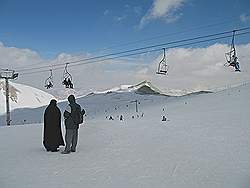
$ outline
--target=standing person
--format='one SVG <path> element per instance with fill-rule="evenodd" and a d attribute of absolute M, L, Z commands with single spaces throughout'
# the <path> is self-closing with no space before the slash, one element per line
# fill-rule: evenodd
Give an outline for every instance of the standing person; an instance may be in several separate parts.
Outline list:
<path fill-rule="evenodd" d="M 81 119 L 84 111 L 84 109 L 82 113 L 81 108 L 81 106 L 80 105 L 76 103 L 74 95 L 70 95 L 68 98 L 69 104 L 64 112 L 65 124 L 66 132 L 65 136 L 66 146 L 62 154 L 68 154 L 71 152 L 75 152 L 76 150 L 77 142 L 78 138 L 78 134 L 79 124 L 81 123 Z"/>
<path fill-rule="evenodd" d="M 57 106 L 57 101 L 53 99 L 50 102 L 50 103 L 46 109 L 44 115 L 44 127 L 43 144 L 47 151 L 57 152 L 60 145 L 64 146 L 64 143 L 62 135 L 61 126 L 61 114 L 60 110 Z"/>

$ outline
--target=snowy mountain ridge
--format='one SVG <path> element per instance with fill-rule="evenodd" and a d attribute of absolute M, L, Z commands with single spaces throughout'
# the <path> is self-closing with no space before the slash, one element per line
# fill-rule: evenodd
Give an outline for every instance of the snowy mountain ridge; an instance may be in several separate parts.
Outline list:
<path fill-rule="evenodd" d="M 132 85 L 121 85 L 117 87 L 113 87 L 113 88 L 101 91 L 97 91 L 89 93 L 88 95 L 102 94 L 117 93 L 133 92 L 142 95 L 148 95 L 146 94 L 153 95 L 157 95 L 176 96 L 181 96 L 194 94 L 203 93 L 203 92 L 206 93 L 212 92 L 212 90 L 192 89 L 193 90 L 181 89 L 174 89 L 168 88 L 163 91 L 151 83 L 150 81 L 144 80 L 138 84 Z"/>
<path fill-rule="evenodd" d="M 138 94 L 140 94 L 140 90 L 142 90 L 142 88 L 148 89 L 144 91 L 141 91 L 141 94 L 147 94 L 151 93 L 158 94 L 162 94 L 162 92 L 150 82 L 146 80 L 145 80 L 135 85 L 120 85 L 120 86 L 109 89 L 108 90 L 100 91 L 93 92 L 93 94 L 102 94 L 114 92 L 120 93 L 123 92 L 138 92 Z"/>

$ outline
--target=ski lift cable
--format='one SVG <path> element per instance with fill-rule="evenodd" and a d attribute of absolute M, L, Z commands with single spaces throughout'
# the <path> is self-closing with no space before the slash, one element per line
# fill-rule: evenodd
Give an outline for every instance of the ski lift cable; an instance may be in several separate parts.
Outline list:
<path fill-rule="evenodd" d="M 123 46 L 126 46 L 139 43 L 148 41 L 160 38 L 162 38 L 166 37 L 180 34 L 189 33 L 191 31 L 199 30 L 214 27 L 214 26 L 225 25 L 227 23 L 232 23 L 232 21 L 233 20 L 231 19 L 228 19 L 223 21 L 211 24 L 203 25 L 196 27 L 194 27 L 178 31 L 178 32 L 171 33 L 158 35 L 153 37 L 148 38 L 135 41 L 125 43 L 115 44 L 117 45 L 112 45 L 103 49 L 104 51 L 107 50 L 111 50 L 111 49 Z M 234 20 L 236 20 L 237 19 L 233 19 Z M 230 17 L 232 18 L 234 17 Z"/>
<path fill-rule="evenodd" d="M 219 22 L 207 24 L 205 25 L 201 25 L 197 27 L 192 27 L 178 31 L 178 32 L 163 34 L 152 37 L 147 38 L 135 41 L 125 43 L 117 44 L 112 45 L 103 49 L 96 50 L 92 51 L 95 52 L 99 51 L 104 50 L 104 51 L 113 49 L 117 47 L 126 46 L 131 45 L 129 44 L 134 44 L 143 42 L 148 41 L 159 38 L 164 38 L 164 37 L 176 35 L 181 34 L 188 33 L 192 31 L 200 30 L 201 29 L 210 28 L 215 26 L 224 25 L 227 23 L 232 23 L 233 20 L 238 20 L 238 18 L 232 17 L 231 17 L 227 19 Z M 21 66 L 23 67 L 16 67 L 16 69 L 24 70 L 27 66 L 25 67 Z M 34 66 L 38 63 L 29 65 L 30 66 Z M 71 61 L 70 59 L 67 61 Z"/>
<path fill-rule="evenodd" d="M 181 34 L 189 33 L 193 31 L 209 28 L 217 26 L 224 25 L 228 23 L 236 23 L 240 22 L 237 17 L 233 16 L 231 16 L 224 20 L 223 20 L 213 23 L 209 23 L 209 24 L 192 27 L 185 29 L 172 33 L 161 34 L 151 37 L 146 38 L 139 40 L 129 42 L 125 43 L 115 44 L 108 47 L 106 47 L 102 49 L 92 51 L 92 52 L 96 52 L 105 51 L 113 49 L 120 49 L 116 47 L 118 47 L 127 46 L 131 44 L 134 44 L 148 41 L 153 40 L 159 38 L 164 38 L 164 37 L 176 35 Z M 32 66 L 32 65 L 28 65 L 30 66 L 20 67 L 15 68 L 17 69 L 24 69 L 24 68 Z M 82 53 L 83 52 L 76 54 L 74 55 L 81 55 Z M 68 61 L 74 61 L 69 59 L 68 59 Z M 33 65 L 37 65 L 38 64 L 33 64 Z"/>
<path fill-rule="evenodd" d="M 127 54 L 103 59 L 99 60 L 92 61 L 88 62 L 79 62 L 81 63 L 70 65 L 73 66 L 84 65 L 89 64 L 101 62 L 109 60 L 111 60 L 124 57 L 133 56 L 143 54 L 159 51 L 163 50 L 161 49 L 163 48 L 158 48 L 156 49 L 148 50 L 140 52 Z M 230 38 L 231 36 L 232 35 L 228 35 L 226 36 L 213 38 L 211 39 L 202 40 L 188 43 L 178 45 L 167 47 L 165 47 L 166 50 L 169 49 L 185 46 L 191 45 L 193 44 L 197 44 L 206 42 L 213 41 L 221 39 Z M 247 32 L 235 34 L 235 36 L 245 35 L 246 34 L 250 34 L 250 30 L 249 32 Z"/>
<path fill-rule="evenodd" d="M 232 33 L 232 30 L 228 31 L 213 34 L 191 38 L 174 41 L 170 42 L 153 45 L 139 48 L 132 49 L 130 50 L 122 51 L 114 53 L 107 54 L 99 56 L 96 56 L 88 58 L 81 59 L 74 61 L 70 61 L 62 63 L 54 64 L 52 65 L 55 66 L 60 66 L 65 65 L 65 63 L 71 64 L 75 64 L 80 62 L 89 61 L 97 59 L 99 59 L 107 57 L 112 56 L 129 53 L 132 52 L 144 50 L 167 45 L 186 42 L 200 39 L 223 35 L 230 33 Z M 30 70 L 34 70 L 48 67 L 48 65 L 43 66 L 37 67 L 22 69 L 16 71 L 18 72 L 22 72 Z M 244 27 L 246 28 L 242 28 L 234 30 L 233 31 L 237 32 L 241 31 L 248 30 L 250 29 L 250 27 Z"/>
<path fill-rule="evenodd" d="M 85 62 L 79 61 L 71 66 L 69 62 L 69 64 L 71 67 L 74 66 L 85 65 L 95 63 L 100 63 L 106 61 L 115 59 L 125 57 L 132 56 L 149 53 L 153 52 L 160 51 L 163 49 L 161 48 L 156 48 L 158 49 L 153 49 L 139 52 L 126 54 L 102 59 Z M 203 40 L 192 42 L 177 45 L 169 46 L 170 47 L 165 47 L 165 49 L 169 49 L 174 48 L 186 46 L 190 45 L 195 44 L 203 43 L 217 40 L 222 39 L 229 38 L 233 36 L 231 35 L 228 35 L 224 36 Z M 37 73 L 45 72 L 48 70 L 41 70 L 37 71 L 33 71 L 20 73 L 20 75 L 34 74 Z M 246 32 L 244 32 L 235 34 L 235 36 L 239 36 L 243 35 L 250 34 L 250 31 Z M 54 70 L 61 69 L 63 68 L 61 67 L 56 67 L 58 68 L 54 68 Z M 62 66 L 61 64 L 60 66 Z"/>
<path fill-rule="evenodd" d="M 162 49 L 162 48 L 158 49 L 149 50 L 141 52 L 127 54 L 113 57 L 103 59 L 99 60 L 92 61 L 86 62 L 79 62 L 78 64 L 74 64 L 70 66 L 74 66 L 85 65 L 95 63 L 100 63 L 106 61 L 115 59 L 125 57 L 138 55 L 143 54 L 159 51 L 163 50 Z M 213 39 L 208 39 L 200 41 L 192 42 L 179 45 L 171 46 L 165 49 L 167 49 L 175 48 L 180 47 L 195 44 L 207 42 L 221 39 L 230 38 L 231 36 L 232 35 L 227 35 L 227 36 L 212 38 Z M 41 70 L 39 71 L 35 71 L 31 72 L 21 73 L 20 75 L 34 74 L 37 73 L 45 72 L 48 70 Z M 250 34 L 250 32 L 245 32 L 241 33 L 235 34 L 235 36 L 245 35 L 246 34 Z M 56 69 L 54 70 L 62 69 L 62 67 L 58 67 L 53 69 Z"/>
<path fill-rule="evenodd" d="M 100 59 L 105 57 L 117 55 L 131 52 L 136 51 L 138 51 L 152 48 L 172 44 L 184 42 L 201 39 L 203 38 L 207 38 L 220 35 L 224 35 L 232 32 L 232 30 L 228 31 L 219 33 L 202 36 L 197 37 L 193 38 L 186 39 L 174 41 L 171 42 L 154 45 L 148 46 L 145 47 L 128 50 L 115 53 L 106 54 L 101 56 L 97 56 L 88 58 L 80 59 L 79 60 L 66 62 L 67 63 L 73 64 L 76 63 L 84 61 L 87 61 L 96 59 Z M 20 72 L 26 70 L 32 70 L 41 68 L 45 68 L 49 66 L 42 66 L 40 67 L 29 68 L 20 70 L 17 71 Z M 249 30 L 250 28 L 250 27 L 244 27 L 246 28 L 242 28 L 234 30 L 233 31 L 240 31 Z M 63 63 L 54 64 L 53 66 L 57 66 L 64 65 L 65 63 L 65 62 Z"/>

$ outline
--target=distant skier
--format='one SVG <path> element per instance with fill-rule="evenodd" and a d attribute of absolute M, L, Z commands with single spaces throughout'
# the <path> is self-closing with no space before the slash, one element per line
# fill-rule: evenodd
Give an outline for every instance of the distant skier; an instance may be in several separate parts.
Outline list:
<path fill-rule="evenodd" d="M 167 121 L 167 120 L 166 116 L 163 116 L 162 121 Z"/>
<path fill-rule="evenodd" d="M 109 120 L 113 120 L 115 119 L 111 116 L 110 115 Z"/>
<path fill-rule="evenodd" d="M 51 151 L 54 152 L 58 151 L 59 146 L 64 146 L 64 143 L 62 135 L 61 126 L 61 113 L 58 107 L 57 106 L 57 101 L 53 99 L 50 102 L 50 103 L 46 109 L 44 115 L 44 127 L 43 144 L 47 151 Z"/>
<path fill-rule="evenodd" d="M 123 121 L 123 116 L 121 114 L 119 119 L 121 120 L 119 121 Z"/>
<path fill-rule="evenodd" d="M 79 124 L 81 124 L 83 121 L 83 115 L 85 114 L 85 110 L 81 110 L 81 106 L 80 105 L 76 103 L 74 95 L 70 95 L 68 98 L 69 104 L 64 112 L 64 113 L 66 132 L 65 136 L 66 146 L 62 154 L 68 154 L 71 152 L 75 152 L 76 150 L 77 142 L 78 138 L 78 134 Z"/>

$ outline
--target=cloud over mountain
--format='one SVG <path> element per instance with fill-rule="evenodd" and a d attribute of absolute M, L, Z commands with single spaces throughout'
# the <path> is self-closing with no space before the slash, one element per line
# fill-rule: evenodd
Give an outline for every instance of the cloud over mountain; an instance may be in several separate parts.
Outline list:
<path fill-rule="evenodd" d="M 162 90 L 169 88 L 179 89 L 188 88 L 213 87 L 250 80 L 250 76 L 248 72 L 250 69 L 249 58 L 250 44 L 236 46 L 237 53 L 242 71 L 241 73 L 236 73 L 229 67 L 224 67 L 225 59 L 225 54 L 229 49 L 228 45 L 219 43 L 207 47 L 197 48 L 181 48 L 169 49 L 167 52 L 167 62 L 170 68 L 167 76 L 156 75 L 156 71 L 158 63 L 162 57 L 162 52 L 157 52 L 153 55 L 159 55 L 154 61 L 149 60 L 148 56 L 134 57 L 130 59 L 117 59 L 99 62 L 76 66 L 69 66 L 68 70 L 73 77 L 73 81 L 75 86 L 76 94 L 82 95 L 94 91 L 101 90 L 123 84 L 133 84 L 138 83 L 144 80 L 148 80 L 159 87 Z M 62 54 L 51 60 L 42 59 L 37 52 L 27 49 L 22 49 L 5 46 L 1 43 L 0 50 L 1 57 L 0 61 L 1 67 L 6 68 L 27 67 L 32 67 L 62 63 L 71 60 L 76 60 L 80 58 L 89 57 L 89 55 L 81 56 L 76 56 L 68 54 Z M 47 71 L 34 74 L 21 74 L 16 82 L 22 83 L 45 90 L 44 85 L 44 81 L 49 75 L 49 67 Z M 62 83 L 63 67 L 62 69 L 54 70 L 53 73 L 55 88 L 47 91 L 53 94 L 54 91 L 63 89 Z M 92 56 L 96 56 L 94 53 Z"/>

